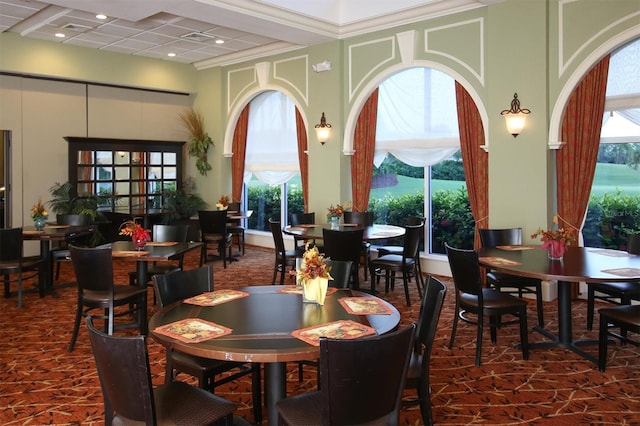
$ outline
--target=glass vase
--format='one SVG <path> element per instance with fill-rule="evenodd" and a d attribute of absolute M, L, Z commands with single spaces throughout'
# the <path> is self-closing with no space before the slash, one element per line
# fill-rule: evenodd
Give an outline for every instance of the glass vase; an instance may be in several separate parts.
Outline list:
<path fill-rule="evenodd" d="M 328 285 L 328 279 L 326 278 L 317 277 L 306 281 L 302 284 L 302 296 L 303 303 L 314 303 L 320 305 L 324 305 L 324 301 L 326 296 Z"/>
<path fill-rule="evenodd" d="M 41 216 L 39 216 L 33 218 L 34 225 L 37 231 L 38 230 L 43 230 L 46 224 L 46 218 Z"/>
<path fill-rule="evenodd" d="M 565 253 L 567 249 L 567 245 L 560 241 L 553 240 L 548 242 L 548 247 L 547 245 L 548 253 L 548 258 L 551 260 L 562 260 Z"/>
<path fill-rule="evenodd" d="M 329 219 L 330 226 L 332 230 L 338 230 L 339 228 L 339 217 L 337 216 L 330 216 Z"/>
<path fill-rule="evenodd" d="M 142 238 L 132 238 L 132 241 L 134 246 L 138 251 L 142 250 L 145 246 L 147 242 L 146 239 Z"/>

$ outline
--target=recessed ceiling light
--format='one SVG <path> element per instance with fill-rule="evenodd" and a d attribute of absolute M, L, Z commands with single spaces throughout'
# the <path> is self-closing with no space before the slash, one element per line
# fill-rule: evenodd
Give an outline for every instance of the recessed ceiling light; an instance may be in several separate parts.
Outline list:
<path fill-rule="evenodd" d="M 106 20 L 107 18 L 107 16 L 103 14 L 97 14 L 96 17 L 97 19 L 102 20 Z"/>
<path fill-rule="evenodd" d="M 176 55 L 176 53 L 171 52 L 166 55 L 170 57 L 175 57 Z"/>
<path fill-rule="evenodd" d="M 218 44 L 223 44 L 224 42 L 224 40 L 220 39 L 216 39 L 215 43 Z"/>
<path fill-rule="evenodd" d="M 63 33 L 55 33 L 55 37 L 60 38 L 64 38 L 67 36 Z"/>

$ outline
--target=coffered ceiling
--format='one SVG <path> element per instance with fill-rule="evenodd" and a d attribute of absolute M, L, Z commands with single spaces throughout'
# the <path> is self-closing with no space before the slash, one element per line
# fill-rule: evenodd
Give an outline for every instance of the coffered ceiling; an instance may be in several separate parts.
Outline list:
<path fill-rule="evenodd" d="M 26 0 L 0 0 L 0 31 L 16 33 L 28 37 L 121 53 L 192 64 L 199 69 L 229 64 L 327 42 L 373 31 L 485 6 L 503 0 L 50 0 L 46 1 Z M 107 18 L 97 19 L 96 14 L 104 14 Z"/>

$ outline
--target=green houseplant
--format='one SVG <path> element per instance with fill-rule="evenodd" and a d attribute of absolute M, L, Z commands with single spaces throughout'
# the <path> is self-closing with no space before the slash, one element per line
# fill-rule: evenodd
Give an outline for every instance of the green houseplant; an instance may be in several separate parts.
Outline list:
<path fill-rule="evenodd" d="M 62 183 L 57 182 L 49 189 L 52 199 L 48 203 L 52 211 L 58 215 L 70 214 L 87 215 L 91 217 L 93 223 L 102 216 L 97 210 L 98 204 L 98 196 L 90 194 L 79 196 L 73 196 L 71 193 L 72 185 L 69 181 Z"/>
<path fill-rule="evenodd" d="M 190 109 L 178 114 L 189 134 L 187 148 L 189 155 L 196 158 L 196 167 L 202 176 L 206 176 L 208 171 L 212 169 L 208 161 L 207 155 L 208 149 L 214 145 L 213 141 L 206 131 L 204 131 L 204 119 L 201 113 L 194 109 Z"/>

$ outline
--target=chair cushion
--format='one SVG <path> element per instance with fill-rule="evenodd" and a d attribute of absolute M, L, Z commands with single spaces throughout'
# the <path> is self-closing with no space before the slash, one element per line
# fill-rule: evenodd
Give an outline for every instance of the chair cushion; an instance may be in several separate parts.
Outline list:
<path fill-rule="evenodd" d="M 179 381 L 175 381 L 154 388 L 154 398 L 158 425 L 208 425 L 213 424 L 218 420 L 233 413 L 236 408 L 234 404 L 211 393 Z"/>
<path fill-rule="evenodd" d="M 517 287 L 530 286 L 535 286 L 540 284 L 540 280 L 535 278 L 521 277 L 509 274 L 496 271 L 489 271 L 486 275 L 488 282 L 494 284 L 498 284 L 501 286 L 513 286 Z"/>
<path fill-rule="evenodd" d="M 528 303 L 524 300 L 495 290 L 483 288 L 483 301 L 485 309 L 498 310 L 508 310 L 516 306 L 526 305 Z M 478 297 L 474 295 L 466 293 L 462 293 L 460 296 L 460 301 L 463 306 L 469 306 L 477 308 L 478 306 Z"/>
<path fill-rule="evenodd" d="M 591 289 L 603 293 L 611 295 L 622 295 L 630 297 L 636 296 L 640 296 L 640 281 L 636 282 L 617 282 L 595 283 L 588 283 L 589 289 Z"/>
<path fill-rule="evenodd" d="M 611 308 L 602 308 L 598 311 L 600 315 L 606 316 L 609 320 L 615 322 L 618 326 L 622 323 L 633 326 L 636 328 L 640 327 L 640 305 L 623 305 Z"/>
<path fill-rule="evenodd" d="M 126 301 L 136 296 L 146 295 L 147 291 L 147 287 L 124 285 L 114 286 L 114 302 L 116 305 L 120 302 Z M 84 300 L 86 304 L 106 304 L 109 299 L 107 292 L 86 290 L 83 293 Z"/>
<path fill-rule="evenodd" d="M 370 262 L 372 266 L 388 269 L 398 269 L 402 267 L 403 256 L 395 254 L 388 254 L 374 259 Z M 415 259 L 406 259 L 406 265 L 411 267 L 415 263 Z"/>
<path fill-rule="evenodd" d="M 321 392 L 312 392 L 294 396 L 280 401 L 276 404 L 279 415 L 286 425 L 318 425 L 322 424 L 321 413 L 322 404 Z"/>

